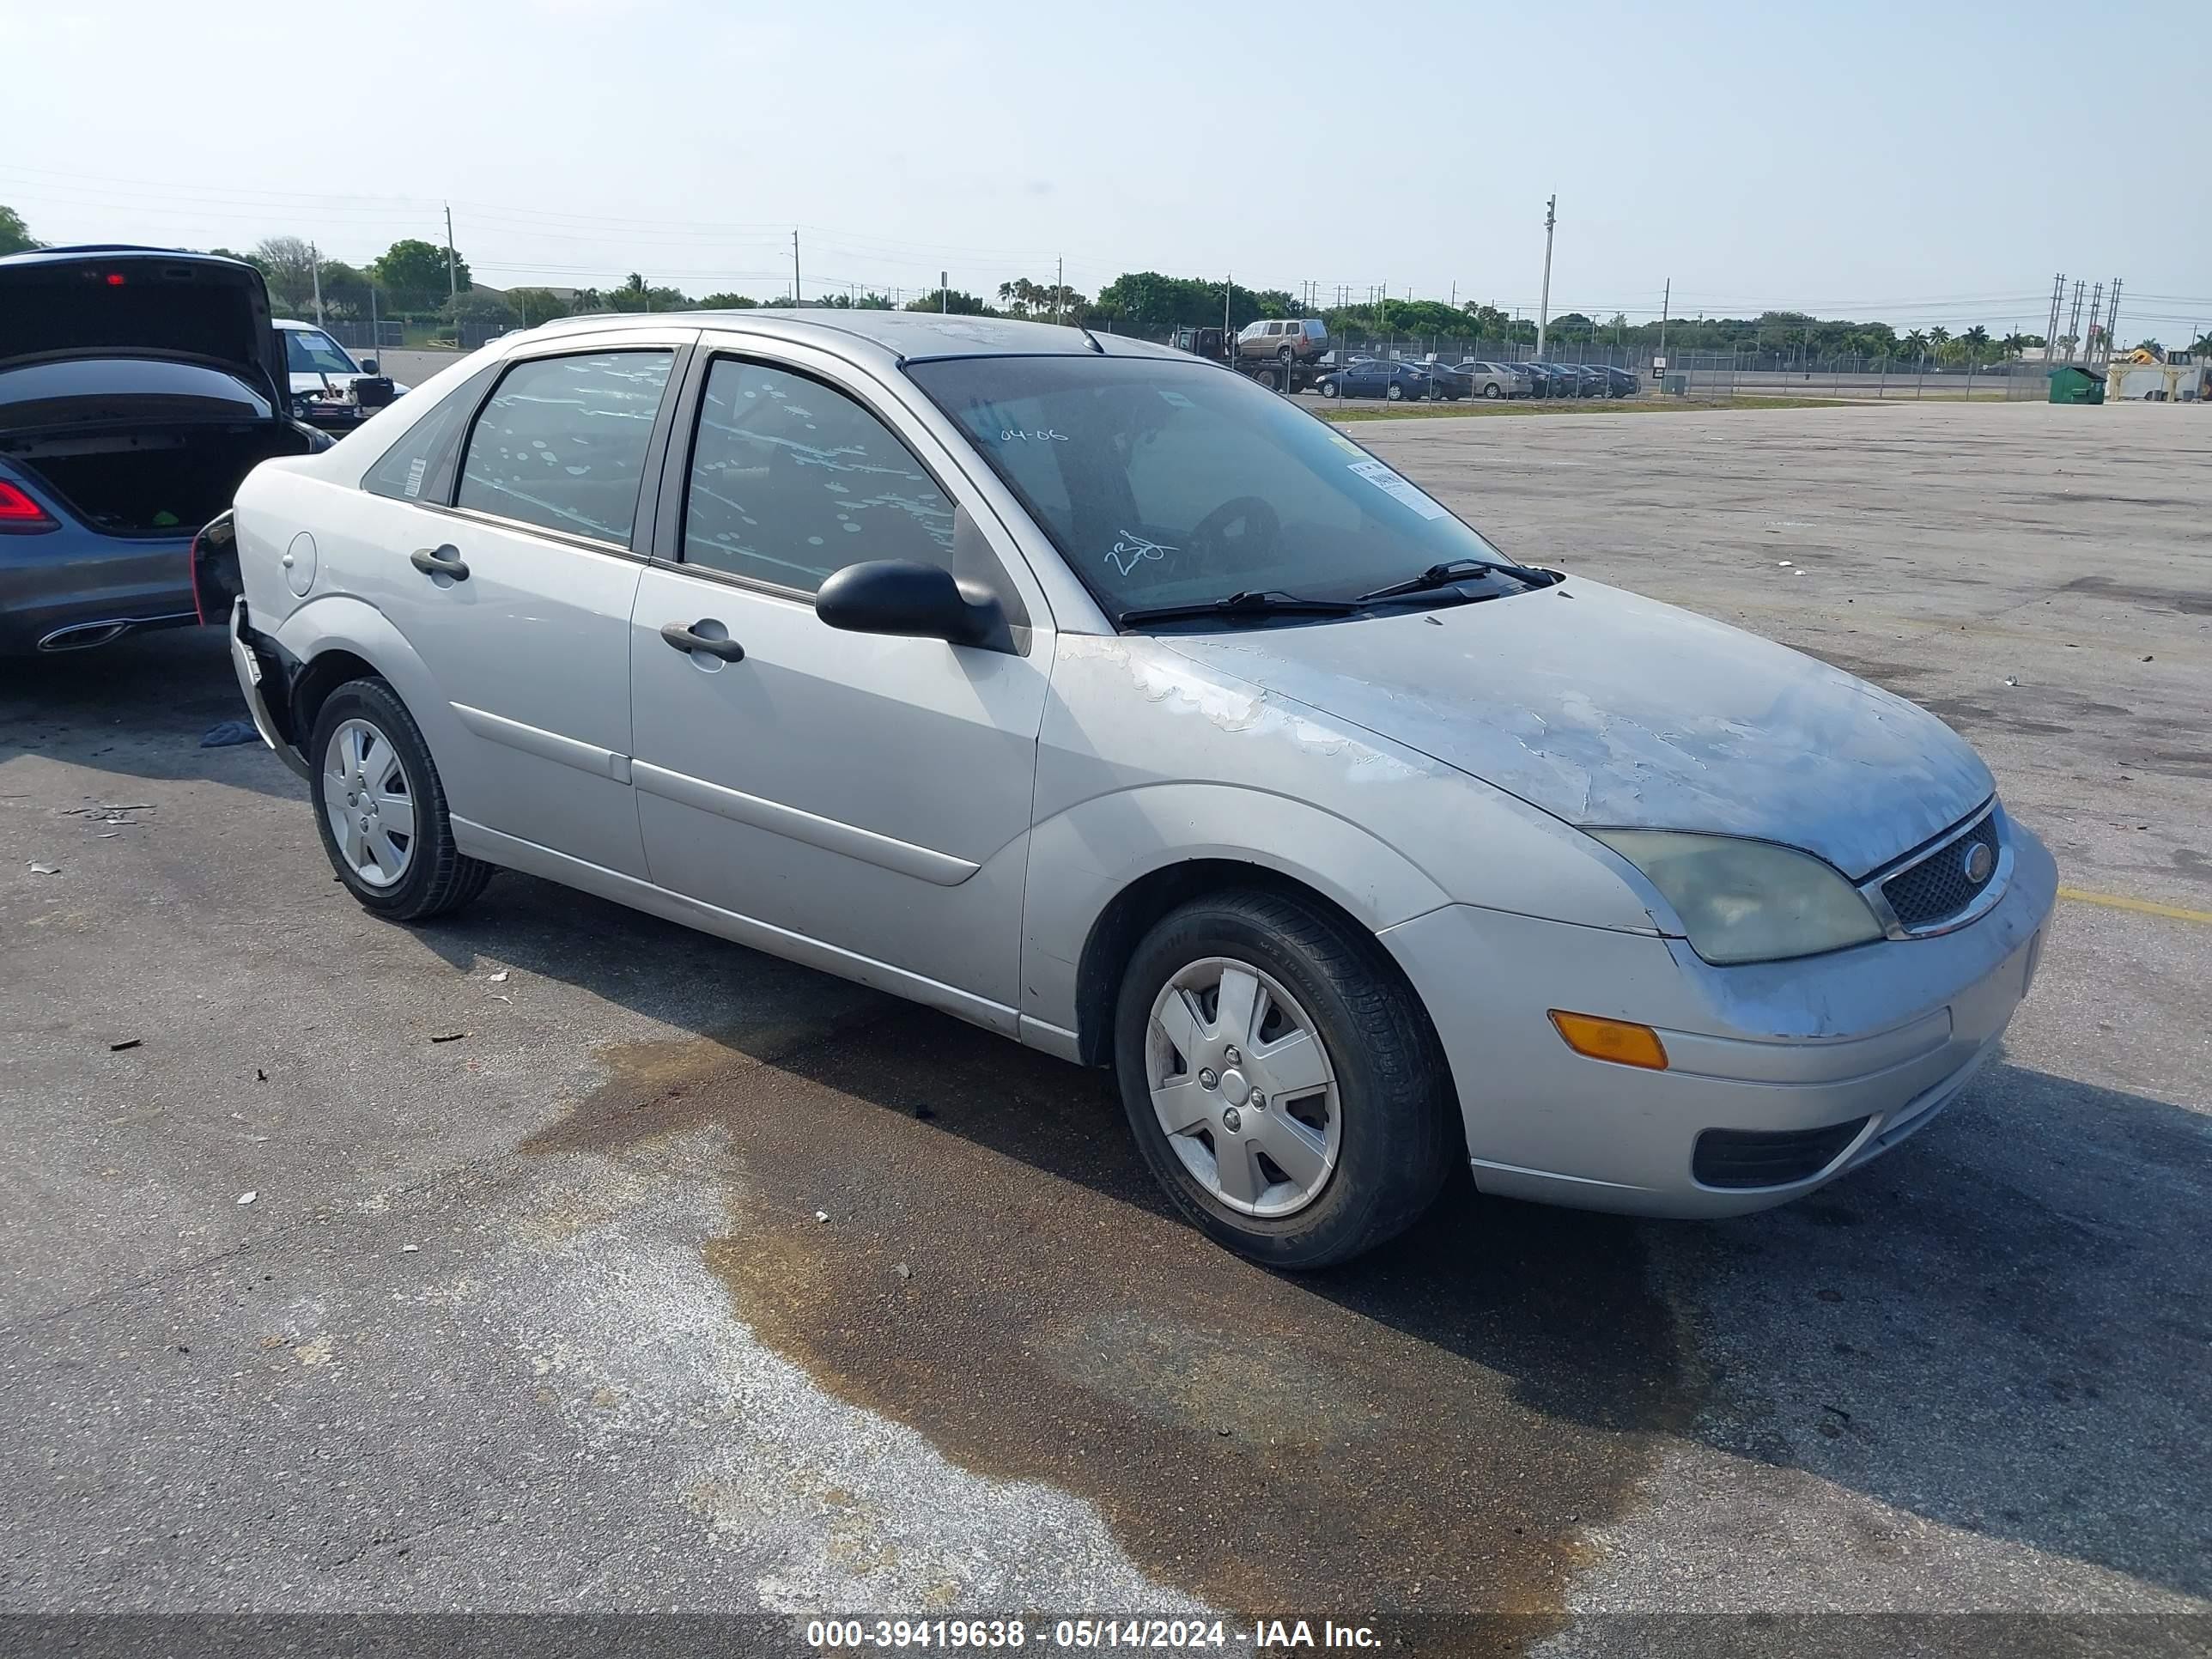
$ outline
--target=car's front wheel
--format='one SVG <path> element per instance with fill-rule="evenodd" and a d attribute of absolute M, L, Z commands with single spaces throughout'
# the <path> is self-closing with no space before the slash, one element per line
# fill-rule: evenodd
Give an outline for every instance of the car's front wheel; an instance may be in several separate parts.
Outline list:
<path fill-rule="evenodd" d="M 1334 398 L 1340 395 L 1340 386 L 1334 380 L 1324 380 L 1319 384 L 1319 389 L 1323 398 Z"/>
<path fill-rule="evenodd" d="M 1485 383 L 1483 393 L 1486 398 L 1495 400 L 1504 398 L 1503 387 L 1496 380 Z"/>
<path fill-rule="evenodd" d="M 459 908 L 479 894 L 495 867 L 462 854 L 454 844 L 442 784 L 419 728 L 401 700 L 383 680 L 366 678 L 346 682 L 325 698 L 317 716 L 308 752 L 316 763 L 310 786 L 323 845 L 340 880 L 365 908 L 398 921 L 422 921 Z"/>
<path fill-rule="evenodd" d="M 1124 976 L 1116 1009 L 1115 1063 L 1125 1108 L 1147 1163 L 1182 1212 L 1218 1242 L 1261 1264 L 1287 1269 L 1319 1268 L 1350 1259 L 1391 1238 L 1419 1218 L 1441 1188 L 1459 1146 L 1449 1072 L 1423 1008 L 1372 939 L 1318 904 L 1292 895 L 1253 890 L 1194 900 L 1163 918 L 1137 947 Z"/>
<path fill-rule="evenodd" d="M 1404 388 L 1398 383 L 1394 381 L 1388 386 L 1385 395 L 1388 400 L 1395 401 L 1402 400 L 1405 396 Z"/>

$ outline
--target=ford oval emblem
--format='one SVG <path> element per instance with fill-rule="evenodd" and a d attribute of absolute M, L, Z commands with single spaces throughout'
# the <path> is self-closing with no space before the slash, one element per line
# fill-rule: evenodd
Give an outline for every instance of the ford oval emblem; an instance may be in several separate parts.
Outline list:
<path fill-rule="evenodd" d="M 1988 881 L 1993 872 L 1996 860 L 1995 852 L 1987 843 L 1977 841 L 1966 848 L 1962 861 L 1962 871 L 1968 882 L 1977 887 Z"/>

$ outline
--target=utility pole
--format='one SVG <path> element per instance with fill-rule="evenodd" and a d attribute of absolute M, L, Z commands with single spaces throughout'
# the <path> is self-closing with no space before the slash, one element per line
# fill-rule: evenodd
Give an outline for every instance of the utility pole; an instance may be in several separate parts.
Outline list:
<path fill-rule="evenodd" d="M 949 271 L 940 270 L 940 315 L 949 314 Z"/>
<path fill-rule="evenodd" d="M 1668 278 L 1662 295 L 1662 314 L 1657 355 L 1663 359 L 1665 356 L 1665 339 L 1671 300 L 1671 278 Z"/>
<path fill-rule="evenodd" d="M 2111 290 L 2108 315 L 2105 332 L 2105 360 L 2109 361 L 2116 344 L 2117 325 L 2122 283 L 2121 279 L 2114 278 Z"/>
<path fill-rule="evenodd" d="M 2104 308 L 2104 283 L 2100 279 L 2093 287 L 2087 309 L 2087 336 L 2094 336 L 2100 331 Z M 2099 344 L 2094 339 L 2085 337 L 2084 365 L 2094 368 L 2100 362 Z"/>
<path fill-rule="evenodd" d="M 2074 360 L 2075 351 L 2081 341 L 2081 319 L 2086 282 L 2078 278 L 2075 283 L 2067 334 L 2066 362 L 2070 364 Z"/>
<path fill-rule="evenodd" d="M 2051 362 L 2059 331 L 2058 326 L 2063 294 L 2064 276 L 2063 272 L 2055 275 L 2053 293 L 2051 304 L 2045 338 L 2045 366 Z"/>
<path fill-rule="evenodd" d="M 455 339 L 457 346 L 460 341 L 460 325 L 458 309 L 458 261 L 454 252 L 453 226 L 450 204 L 446 204 L 445 208 L 449 283 L 449 299 L 455 313 Z"/>
<path fill-rule="evenodd" d="M 1228 349 L 1231 335 L 1231 301 L 1233 290 L 1233 273 L 1229 273 L 1224 283 L 1224 350 Z"/>
<path fill-rule="evenodd" d="M 1545 224 L 1547 241 L 1535 358 L 1543 361 L 1548 317 L 1548 294 L 1553 259 L 1553 238 L 1555 224 L 1556 194 L 1548 198 Z"/>
<path fill-rule="evenodd" d="M 799 239 L 799 233 L 795 227 L 793 236 L 793 298 L 794 307 L 803 305 L 803 294 L 801 290 Z"/>
<path fill-rule="evenodd" d="M 1056 260 L 1056 275 L 1054 297 L 1055 307 L 1055 323 L 1063 320 L 1064 307 L 1063 297 L 1065 291 L 1064 255 Z"/>
<path fill-rule="evenodd" d="M 321 327 L 325 321 L 323 303 L 319 283 L 319 251 L 314 243 L 310 242 L 311 274 L 313 288 L 313 303 L 316 323 Z"/>

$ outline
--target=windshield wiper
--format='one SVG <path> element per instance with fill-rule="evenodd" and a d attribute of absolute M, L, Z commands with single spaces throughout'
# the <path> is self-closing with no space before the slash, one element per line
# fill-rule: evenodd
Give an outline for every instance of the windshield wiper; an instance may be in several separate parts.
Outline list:
<path fill-rule="evenodd" d="M 1510 576 L 1532 587 L 1549 585 L 1550 579 L 1540 572 L 1506 562 L 1469 558 L 1462 558 L 1432 565 L 1418 575 L 1394 584 L 1388 585 L 1358 596 L 1360 603 L 1428 591 L 1449 586 L 1471 575 L 1495 572 Z"/>
<path fill-rule="evenodd" d="M 1319 617 L 1350 615 L 1358 607 L 1355 601 L 1310 599 L 1275 591 L 1238 591 L 1222 599 L 1128 610 L 1117 617 L 1117 626 L 1215 616 L 1236 617 L 1304 615 Z"/>

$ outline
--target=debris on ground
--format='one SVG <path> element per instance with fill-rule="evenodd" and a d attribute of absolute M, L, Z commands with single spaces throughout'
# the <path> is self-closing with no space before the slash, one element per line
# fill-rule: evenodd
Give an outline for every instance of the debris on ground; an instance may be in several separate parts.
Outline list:
<path fill-rule="evenodd" d="M 469 1034 L 464 1030 L 440 1035 L 434 1035 L 428 1039 L 432 1044 L 443 1044 L 465 1038 Z"/>
<path fill-rule="evenodd" d="M 112 1042 L 108 1045 L 110 1052 L 119 1052 L 135 1048 L 142 1045 L 143 1039 L 134 1038 Z"/>
<path fill-rule="evenodd" d="M 258 1191 L 249 1190 L 240 1195 L 235 1201 L 239 1206 L 252 1206 L 258 1200 Z"/>
<path fill-rule="evenodd" d="M 830 1219 L 829 1214 L 826 1211 L 817 1210 L 815 1213 L 815 1218 L 817 1223 L 827 1223 Z"/>
<path fill-rule="evenodd" d="M 27 867 L 33 875 L 50 876 L 58 875 L 63 872 L 59 867 L 44 864 L 35 860 L 27 861 Z"/>
<path fill-rule="evenodd" d="M 258 732 L 249 720 L 233 719 L 219 722 L 204 733 L 199 742 L 199 746 L 204 748 L 240 745 L 254 741 L 258 738 Z"/>
<path fill-rule="evenodd" d="M 420 1245 L 410 1243 L 404 1244 L 401 1248 L 401 1253 L 405 1254 L 419 1253 Z"/>
<path fill-rule="evenodd" d="M 494 983 L 503 983 L 509 978 L 509 970 L 502 969 L 488 975 L 489 981 Z"/>
<path fill-rule="evenodd" d="M 894 1273 L 902 1281 L 911 1279 L 911 1270 L 908 1263 L 901 1262 L 895 1267 Z"/>

